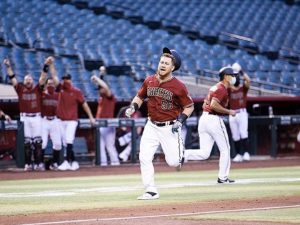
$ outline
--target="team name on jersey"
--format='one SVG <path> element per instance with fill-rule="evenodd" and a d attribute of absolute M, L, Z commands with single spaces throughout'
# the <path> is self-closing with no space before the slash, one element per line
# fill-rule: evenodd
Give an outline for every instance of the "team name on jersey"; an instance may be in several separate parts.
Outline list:
<path fill-rule="evenodd" d="M 46 106 L 57 106 L 58 102 L 56 99 L 44 99 L 43 101 L 43 105 Z"/>
<path fill-rule="evenodd" d="M 35 93 L 23 93 L 22 96 L 22 100 L 30 101 L 33 100 L 37 100 L 37 97 Z"/>
<path fill-rule="evenodd" d="M 172 99 L 173 93 L 170 91 L 163 88 L 155 87 L 148 87 L 147 90 L 147 96 L 155 96 L 160 97 L 166 100 L 171 101 L 172 101 Z"/>

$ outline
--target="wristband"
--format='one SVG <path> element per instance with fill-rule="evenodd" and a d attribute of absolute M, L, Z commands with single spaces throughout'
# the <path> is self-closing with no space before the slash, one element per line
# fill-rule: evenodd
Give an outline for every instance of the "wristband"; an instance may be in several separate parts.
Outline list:
<path fill-rule="evenodd" d="M 186 120 L 188 117 L 186 114 L 182 113 L 182 115 L 181 113 L 177 120 L 181 123 L 183 124 Z"/>
<path fill-rule="evenodd" d="M 131 104 L 131 108 L 132 106 L 136 112 L 137 111 L 139 107 L 138 108 L 138 104 L 134 102 L 134 103 Z"/>
<path fill-rule="evenodd" d="M 47 73 L 49 70 L 49 65 L 47 65 L 45 64 L 43 68 L 43 72 Z"/>
<path fill-rule="evenodd" d="M 1 117 L 2 121 L 3 120 L 7 119 L 5 117 L 6 115 L 4 113 Z"/>
<path fill-rule="evenodd" d="M 9 74 L 9 78 L 10 80 L 14 78 L 15 76 L 15 74 L 14 74 L 10 76 Z"/>

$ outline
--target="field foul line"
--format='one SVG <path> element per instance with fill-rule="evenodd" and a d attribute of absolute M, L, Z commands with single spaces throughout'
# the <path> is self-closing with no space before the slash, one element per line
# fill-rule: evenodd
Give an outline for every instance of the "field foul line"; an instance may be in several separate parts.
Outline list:
<path fill-rule="evenodd" d="M 34 192 L 16 192 L 0 193 L 0 198 L 6 199 L 9 198 L 22 198 L 43 197 L 48 197 L 67 196 L 71 196 L 83 193 L 109 193 L 129 191 L 135 191 L 144 189 L 142 186 L 110 186 L 112 187 L 82 188 L 77 188 L 65 190 L 46 191 Z M 299 182 L 300 178 L 296 177 L 292 178 L 270 178 L 248 179 L 239 179 L 233 184 L 229 184 L 232 185 L 239 184 L 243 185 L 259 183 L 276 183 L 295 182 Z M 206 182 L 191 182 L 173 183 L 158 185 L 157 187 L 160 189 L 180 188 L 189 187 L 199 187 L 214 186 L 221 185 L 216 183 L 216 181 L 208 181 Z"/>
<path fill-rule="evenodd" d="M 284 206 L 267 207 L 253 208 L 236 209 L 226 210 L 221 210 L 209 211 L 201 212 L 183 213 L 179 213 L 169 214 L 142 216 L 125 217 L 121 217 L 101 218 L 97 218 L 81 220 L 67 220 L 63 221 L 47 222 L 36 223 L 24 224 L 19 224 L 22 225 L 46 225 L 72 223 L 81 223 L 90 222 L 109 221 L 128 220 L 149 219 L 153 218 L 172 217 L 184 216 L 199 215 L 214 214 L 223 213 L 240 212 L 253 211 L 268 210 L 279 209 L 296 208 L 300 207 L 300 205 L 288 205 Z"/>

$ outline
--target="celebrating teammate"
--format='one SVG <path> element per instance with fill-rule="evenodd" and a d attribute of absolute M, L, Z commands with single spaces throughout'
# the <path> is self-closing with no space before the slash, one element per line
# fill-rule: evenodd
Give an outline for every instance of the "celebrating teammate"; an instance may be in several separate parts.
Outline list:
<path fill-rule="evenodd" d="M 58 92 L 55 91 L 56 88 L 52 77 L 56 77 L 56 70 L 54 66 L 54 60 L 52 57 L 52 61 L 49 66 L 51 77 L 47 79 L 44 92 L 43 91 L 42 100 L 42 136 L 43 144 L 42 142 L 43 154 L 44 154 L 46 148 L 48 143 L 48 137 L 50 136 L 52 143 L 52 150 L 53 148 L 52 157 L 52 161 L 50 167 L 51 170 L 56 170 L 59 164 L 59 159 L 60 151 L 62 148 L 60 127 L 60 123 L 56 115 L 57 106 L 58 102 Z"/>
<path fill-rule="evenodd" d="M 200 149 L 194 149 L 186 150 L 185 153 L 186 160 L 205 160 L 209 158 L 211 153 L 214 142 L 216 142 L 220 152 L 219 166 L 218 183 L 231 183 L 235 181 L 228 178 L 230 169 L 230 146 L 227 131 L 223 120 L 221 116 L 225 115 L 230 115 L 235 116 L 236 113 L 235 110 L 227 109 L 228 103 L 228 93 L 227 89 L 231 86 L 235 84 L 236 78 L 237 73 L 230 67 L 223 67 L 219 72 L 220 82 L 210 88 L 209 92 L 204 101 L 203 107 L 203 111 L 202 115 L 199 120 L 198 126 L 198 130 L 200 143 Z"/>
<path fill-rule="evenodd" d="M 27 171 L 35 169 L 39 170 L 43 170 L 44 166 L 42 162 L 42 154 L 41 121 L 41 102 L 43 86 L 46 80 L 47 73 L 51 62 L 51 58 L 47 58 L 45 61 L 44 66 L 39 79 L 39 83 L 34 86 L 34 82 L 32 76 L 29 74 L 24 77 L 24 82 L 19 84 L 14 73 L 9 59 L 4 60 L 9 77 L 19 97 L 20 119 L 24 124 L 24 143 L 25 161 L 25 165 L 24 170 Z M 32 144 L 34 147 L 34 164 L 32 161 Z"/>
<path fill-rule="evenodd" d="M 154 170 L 153 161 L 154 155 L 158 147 L 161 146 L 164 153 L 166 161 L 169 166 L 176 167 L 181 166 L 183 155 L 183 144 L 181 136 L 181 126 L 194 110 L 194 104 L 184 84 L 177 79 L 172 75 L 172 71 L 178 70 L 181 65 L 181 60 L 179 54 L 174 50 L 164 48 L 158 66 L 157 73 L 146 78 L 142 86 L 132 101 L 131 105 L 126 111 L 126 116 L 129 117 L 141 106 L 146 97 L 148 100 L 147 104 L 148 110 L 148 120 L 143 133 L 140 144 L 140 152 L 139 156 L 142 179 L 145 189 L 145 193 L 137 198 L 141 200 L 159 199 L 159 194 L 154 181 Z"/>
<path fill-rule="evenodd" d="M 247 94 L 250 87 L 250 83 L 251 81 L 249 77 L 245 71 L 241 67 L 238 63 L 233 63 L 232 68 L 238 72 L 237 80 L 233 87 L 231 86 L 229 94 L 230 98 L 229 99 L 230 110 L 231 108 L 237 112 L 236 116 L 229 116 L 229 123 L 234 144 L 236 152 L 236 156 L 233 159 L 234 162 L 250 161 L 250 155 L 248 151 L 248 114 L 246 108 L 247 98 Z M 241 84 L 240 80 L 240 76 L 244 77 L 244 82 Z"/>
<path fill-rule="evenodd" d="M 108 153 L 110 158 L 110 164 L 113 166 L 121 165 L 120 164 L 117 151 L 115 145 L 115 141 L 116 131 L 114 127 L 99 127 L 100 135 L 100 156 L 101 166 L 108 166 L 107 160 L 106 149 Z M 105 81 L 95 75 L 90 78 L 94 83 L 98 85 L 99 91 L 99 98 L 97 111 L 96 118 L 113 118 L 115 109 L 116 99 L 112 93 L 110 88 L 105 82 Z M 100 75 L 101 77 L 101 72 Z"/>
<path fill-rule="evenodd" d="M 63 81 L 60 85 L 56 73 L 54 73 L 53 80 L 56 86 L 58 84 L 59 93 L 57 109 L 57 116 L 61 121 L 61 132 L 63 141 L 63 145 L 66 149 L 66 160 L 57 168 L 60 170 L 79 170 L 79 165 L 75 158 L 73 148 L 73 144 L 75 137 L 76 130 L 78 123 L 78 105 L 81 105 L 88 116 L 92 125 L 95 125 L 95 120 L 87 103 L 84 98 L 82 91 L 72 85 L 71 74 L 66 74 L 62 77 Z"/>

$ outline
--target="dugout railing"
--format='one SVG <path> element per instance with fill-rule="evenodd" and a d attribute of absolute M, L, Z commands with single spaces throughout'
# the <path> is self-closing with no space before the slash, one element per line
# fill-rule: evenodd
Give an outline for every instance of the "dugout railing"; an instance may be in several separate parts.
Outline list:
<path fill-rule="evenodd" d="M 258 154 L 258 137 L 260 129 L 260 126 L 267 126 L 269 134 L 263 134 L 269 139 L 270 145 L 268 153 L 271 157 L 276 157 L 278 152 L 277 134 L 279 125 L 300 125 L 300 115 L 285 115 L 279 116 L 249 116 L 249 130 L 250 148 L 253 155 Z M 115 119 L 98 119 L 95 127 L 91 126 L 88 119 L 80 119 L 78 129 L 94 129 L 95 133 L 95 165 L 100 165 L 101 154 L 100 153 L 100 134 L 99 127 L 131 127 L 132 136 L 132 149 L 130 158 L 132 163 L 137 163 L 137 140 L 138 136 L 136 130 L 137 127 L 144 127 L 146 123 L 147 119 L 145 118 L 130 119 L 124 118 L 117 118 Z M 3 132 L 7 130 L 16 130 L 16 152 L 15 156 L 16 162 L 16 166 L 20 168 L 24 167 L 25 160 L 24 153 L 24 146 L 23 142 L 24 138 L 23 123 L 14 119 L 11 123 L 2 121 L 0 127 L 0 131 Z M 197 127 L 198 121 L 198 117 L 190 117 L 186 122 L 187 129 L 186 142 L 188 142 L 191 137 L 191 129 Z M 228 124 L 228 117 L 224 117 L 225 124 Z"/>

